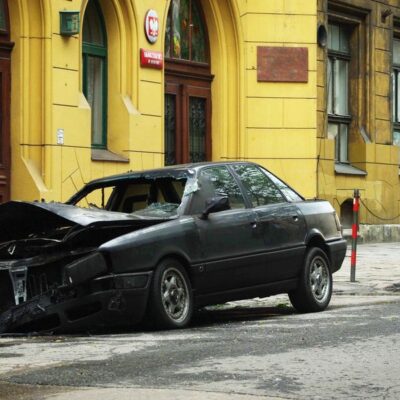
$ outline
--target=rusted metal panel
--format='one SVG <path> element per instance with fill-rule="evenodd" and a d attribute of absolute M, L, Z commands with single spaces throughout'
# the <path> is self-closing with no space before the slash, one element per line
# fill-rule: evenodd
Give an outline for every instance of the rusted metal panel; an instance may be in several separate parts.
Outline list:
<path fill-rule="evenodd" d="M 257 78 L 259 82 L 308 82 L 308 48 L 304 47 L 269 47 L 259 46 L 257 49 Z"/>

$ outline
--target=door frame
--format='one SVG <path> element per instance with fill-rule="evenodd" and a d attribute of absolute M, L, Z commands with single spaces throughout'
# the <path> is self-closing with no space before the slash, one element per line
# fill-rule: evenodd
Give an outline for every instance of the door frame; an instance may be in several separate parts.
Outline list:
<path fill-rule="evenodd" d="M 209 64 L 192 62 L 183 60 L 177 60 L 167 59 L 165 65 L 165 94 L 174 95 L 176 100 L 175 107 L 176 118 L 175 125 L 175 137 L 176 163 L 186 163 L 190 162 L 189 155 L 189 105 L 190 97 L 197 97 L 206 99 L 206 123 L 205 146 L 206 160 L 211 160 L 212 152 L 212 142 L 211 127 L 212 107 L 211 84 L 214 77 L 210 72 L 210 68 Z"/>
<path fill-rule="evenodd" d="M 1 97 L 0 102 L 0 114 L 1 128 L 0 135 L 1 145 L 0 149 L 1 153 L 0 162 L 0 203 L 10 200 L 11 186 L 11 158 L 10 135 L 10 119 L 11 97 L 11 52 L 15 44 L 10 41 L 10 36 L 9 32 L 10 28 L 8 6 L 7 0 L 4 3 L 4 8 L 6 29 L 0 30 L 0 93 Z"/>

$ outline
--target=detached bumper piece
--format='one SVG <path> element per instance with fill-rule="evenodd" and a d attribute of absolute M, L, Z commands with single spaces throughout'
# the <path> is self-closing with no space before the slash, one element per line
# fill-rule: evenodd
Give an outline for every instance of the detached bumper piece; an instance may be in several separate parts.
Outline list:
<path fill-rule="evenodd" d="M 93 262 L 89 268 L 80 272 L 77 266 L 82 261 L 89 260 L 80 260 L 66 267 L 66 284 L 24 301 L 21 290 L 17 293 L 19 297 L 18 302 L 0 314 L 0 333 L 67 332 L 80 332 L 102 328 L 108 326 L 128 326 L 142 319 L 146 309 L 149 287 L 151 280 L 151 272 L 114 275 L 107 275 L 96 278 L 90 279 L 92 275 L 97 275 L 103 267 L 101 263 L 97 264 Z M 0 302 L 2 296 L 0 292 Z"/>

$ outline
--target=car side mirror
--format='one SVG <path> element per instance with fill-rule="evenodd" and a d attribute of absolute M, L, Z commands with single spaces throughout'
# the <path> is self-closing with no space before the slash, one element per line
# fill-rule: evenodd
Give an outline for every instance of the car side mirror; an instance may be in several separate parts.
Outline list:
<path fill-rule="evenodd" d="M 201 219 L 206 220 L 208 217 L 210 213 L 212 213 L 227 210 L 231 208 L 228 196 L 224 195 L 225 196 L 219 196 L 213 197 L 207 200 L 206 203 L 206 207 L 204 211 L 202 213 L 200 217 Z"/>

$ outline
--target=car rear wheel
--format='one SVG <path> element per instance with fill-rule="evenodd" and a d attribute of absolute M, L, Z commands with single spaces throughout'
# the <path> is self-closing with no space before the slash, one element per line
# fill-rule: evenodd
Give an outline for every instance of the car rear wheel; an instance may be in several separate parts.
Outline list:
<path fill-rule="evenodd" d="M 178 328 L 182 328 L 188 325 L 192 316 L 193 310 L 193 296 L 191 288 L 190 281 L 186 272 L 182 265 L 177 260 L 171 259 L 166 259 L 161 262 L 156 269 L 154 274 L 150 296 L 150 308 L 149 306 L 150 317 L 157 327 L 171 329 Z"/>
<path fill-rule="evenodd" d="M 330 301 L 332 293 L 332 276 L 328 258 L 323 250 L 313 247 L 315 248 L 310 248 L 306 254 L 304 265 L 297 289 L 289 293 L 289 297 L 292 304 L 299 312 L 315 312 L 325 310 Z"/>

